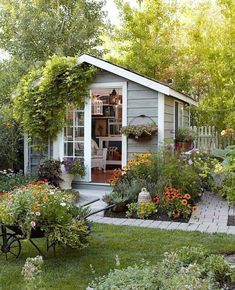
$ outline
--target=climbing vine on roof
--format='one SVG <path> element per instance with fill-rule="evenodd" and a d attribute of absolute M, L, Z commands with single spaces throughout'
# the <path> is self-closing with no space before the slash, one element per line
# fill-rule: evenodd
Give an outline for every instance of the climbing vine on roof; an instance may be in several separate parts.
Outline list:
<path fill-rule="evenodd" d="M 89 96 L 89 86 L 92 82 L 96 69 L 88 65 L 76 65 L 77 59 L 70 57 L 64 57 L 52 56 L 42 68 L 33 70 L 20 80 L 17 90 L 14 105 L 14 115 L 23 127 L 24 131 L 28 133 L 35 141 L 38 150 L 43 151 L 48 143 L 48 138 L 55 139 L 64 126 L 64 119 L 66 108 L 70 104 L 78 107 L 83 106 L 85 101 Z"/>

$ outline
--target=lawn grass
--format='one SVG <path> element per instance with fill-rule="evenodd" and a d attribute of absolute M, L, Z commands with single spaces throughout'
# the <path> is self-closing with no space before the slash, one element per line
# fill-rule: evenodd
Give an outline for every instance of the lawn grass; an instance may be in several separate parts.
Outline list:
<path fill-rule="evenodd" d="M 82 250 L 57 249 L 55 258 L 52 253 L 47 253 L 43 269 L 43 277 L 45 284 L 45 289 L 66 290 L 75 290 L 86 289 L 88 283 L 97 276 L 107 273 L 110 268 L 115 268 L 115 256 L 118 255 L 121 263 L 121 267 L 125 267 L 139 262 L 144 259 L 154 263 L 162 259 L 164 252 L 174 250 L 185 245 L 196 246 L 201 245 L 213 253 L 220 253 L 225 254 L 235 252 L 235 236 L 223 234 L 205 234 L 197 232 L 171 231 L 123 226 L 118 226 L 95 224 L 90 239 L 90 247 Z M 0 290 L 17 290 L 25 289 L 21 275 L 21 269 L 27 257 L 33 257 L 38 254 L 27 241 L 23 241 L 22 252 L 18 259 L 12 262 L 7 262 L 4 260 L 0 260 Z M 42 249 L 45 249 L 44 240 L 39 240 Z M 92 271 L 90 266 L 91 264 L 96 273 Z"/>

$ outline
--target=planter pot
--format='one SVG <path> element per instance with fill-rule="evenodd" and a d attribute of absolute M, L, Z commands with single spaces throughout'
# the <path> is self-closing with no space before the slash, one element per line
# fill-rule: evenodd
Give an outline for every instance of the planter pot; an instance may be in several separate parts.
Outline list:
<path fill-rule="evenodd" d="M 73 174 L 69 174 L 65 169 L 63 164 L 61 167 L 61 169 L 62 173 L 60 177 L 61 177 L 62 180 L 59 183 L 61 189 L 65 190 L 72 189 L 72 182 L 74 178 L 74 175 Z"/>
<path fill-rule="evenodd" d="M 185 151 L 190 151 L 188 150 L 192 149 L 192 141 L 182 141 L 184 142 L 180 141 L 176 141 L 175 144 L 175 148 L 176 150 Z"/>
<path fill-rule="evenodd" d="M 116 204 L 115 205 L 111 210 L 112 210 L 112 211 L 117 213 L 120 212 L 125 212 L 127 210 L 127 206 L 125 202 L 121 202 Z"/>

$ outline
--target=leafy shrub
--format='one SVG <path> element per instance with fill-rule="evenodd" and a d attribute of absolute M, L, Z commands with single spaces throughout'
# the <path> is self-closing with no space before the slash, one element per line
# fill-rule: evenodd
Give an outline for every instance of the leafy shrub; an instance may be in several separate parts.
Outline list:
<path fill-rule="evenodd" d="M 224 261 L 224 257 L 219 255 L 211 255 L 207 257 L 203 264 L 203 266 L 205 269 L 205 275 L 208 271 L 210 273 L 212 278 L 216 281 L 222 286 L 231 282 L 231 276 L 232 272 L 230 266 Z"/>
<path fill-rule="evenodd" d="M 171 290 L 193 289 L 204 290 L 211 289 L 216 290 L 223 289 L 227 289 L 227 283 L 230 282 L 231 274 L 231 269 L 225 262 L 223 257 L 219 255 L 210 255 L 201 248 L 193 248 L 185 247 L 175 252 L 165 253 L 162 261 L 156 265 L 151 266 L 147 263 L 143 263 L 138 266 L 137 265 L 120 270 L 120 269 L 111 270 L 108 275 L 99 278 L 91 284 L 92 289 L 97 290 L 102 290 L 117 289 L 122 290 L 127 289 L 132 290 L 155 289 L 164 290 L 173 289 Z M 218 266 L 216 263 L 216 259 L 218 259 Z"/>
<path fill-rule="evenodd" d="M 51 184 L 58 187 L 59 186 L 59 182 L 61 179 L 60 174 L 61 176 L 62 171 L 61 170 L 61 162 L 58 160 L 45 160 L 39 165 L 38 174 L 39 179 L 44 180 L 46 180 Z"/>
<path fill-rule="evenodd" d="M 13 190 L 13 189 L 26 184 L 30 181 L 34 179 L 32 176 L 25 176 L 22 171 L 15 173 L 11 170 L 4 170 L 0 171 L 0 192 L 8 192 Z"/>
<path fill-rule="evenodd" d="M 116 191 L 111 191 L 113 192 L 104 195 L 103 197 L 103 201 L 107 203 L 108 205 L 122 203 L 120 202 L 124 202 L 124 203 L 129 201 L 129 195 L 126 195 L 126 192 Z"/>
<path fill-rule="evenodd" d="M 141 290 L 145 289 L 152 290 L 156 290 L 156 286 L 157 280 L 155 267 L 144 264 L 138 265 L 140 266 L 135 265 L 122 270 L 119 269 L 111 270 L 107 276 L 100 277 L 98 280 L 94 281 L 91 285 L 92 289 L 97 290 L 108 290 L 112 289 L 125 290 Z"/>
<path fill-rule="evenodd" d="M 217 184 L 216 192 L 218 192 L 222 197 L 226 197 L 229 202 L 234 202 L 235 200 L 235 146 L 228 146 L 227 148 L 214 151 L 214 155 L 221 158 L 224 162 L 217 164 L 217 166 L 215 169 L 215 177 L 220 181 Z"/>
<path fill-rule="evenodd" d="M 204 153 L 194 152 L 196 153 L 192 153 L 189 157 L 188 162 L 193 167 L 195 171 L 198 175 L 200 179 L 201 187 L 205 190 L 213 190 L 215 186 L 214 176 L 214 172 L 216 168 L 216 166 L 218 166 L 219 161 L 215 158 L 211 156 Z"/>
<path fill-rule="evenodd" d="M 147 218 L 151 215 L 155 213 L 157 210 L 155 204 L 152 202 L 143 202 L 139 203 L 132 203 L 127 205 L 128 209 L 127 213 L 126 211 L 126 216 L 128 217 L 132 217 L 136 215 L 140 218 L 143 219 Z"/>
<path fill-rule="evenodd" d="M 12 115 L 12 111 L 11 108 L 1 107 L 0 118 L 0 170 L 4 169 L 9 168 L 15 171 L 18 171 L 23 168 L 24 163 L 23 156 L 23 134 L 22 130 L 19 125 L 14 119 Z"/>

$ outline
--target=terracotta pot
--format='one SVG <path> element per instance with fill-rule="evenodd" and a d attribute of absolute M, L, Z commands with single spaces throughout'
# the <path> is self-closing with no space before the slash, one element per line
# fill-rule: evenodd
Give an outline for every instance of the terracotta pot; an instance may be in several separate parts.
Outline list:
<path fill-rule="evenodd" d="M 176 150 L 185 151 L 190 151 L 188 150 L 192 149 L 192 141 L 186 141 L 180 142 L 182 141 L 177 141 L 176 140 L 175 145 Z"/>
<path fill-rule="evenodd" d="M 72 182 L 74 178 L 74 175 L 67 172 L 65 169 L 64 165 L 62 165 L 61 168 L 62 173 L 61 176 L 60 176 L 62 180 L 59 183 L 61 189 L 65 190 L 72 189 Z"/>

